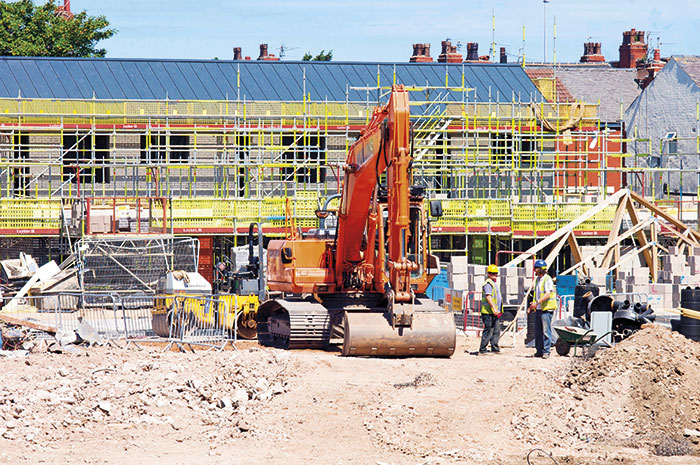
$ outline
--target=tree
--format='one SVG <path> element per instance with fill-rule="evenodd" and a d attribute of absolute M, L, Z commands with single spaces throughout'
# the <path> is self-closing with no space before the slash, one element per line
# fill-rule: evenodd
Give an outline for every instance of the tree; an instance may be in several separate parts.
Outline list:
<path fill-rule="evenodd" d="M 0 1 L 0 56 L 51 56 L 74 57 L 104 57 L 107 51 L 103 48 L 99 49 L 95 47 L 99 41 L 112 37 L 117 31 L 109 27 L 109 23 L 104 16 L 90 16 L 84 11 L 71 17 L 60 16 L 54 0 L 50 0 L 44 5 L 36 6 L 29 0 L 21 0 L 11 3 Z"/>
<path fill-rule="evenodd" d="M 309 51 L 303 56 L 302 61 L 331 61 L 332 59 L 332 51 L 331 49 L 328 53 L 324 53 L 325 51 L 326 50 L 322 50 L 319 54 L 312 58 L 312 56 Z"/>

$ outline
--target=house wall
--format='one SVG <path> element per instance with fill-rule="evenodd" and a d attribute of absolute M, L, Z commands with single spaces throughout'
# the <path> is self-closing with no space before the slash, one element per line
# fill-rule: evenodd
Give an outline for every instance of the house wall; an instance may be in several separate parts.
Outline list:
<path fill-rule="evenodd" d="M 654 80 L 633 103 L 624 114 L 628 137 L 638 141 L 627 143 L 627 153 L 639 155 L 626 158 L 626 166 L 655 167 L 683 170 L 682 174 L 678 172 L 667 173 L 657 172 L 647 178 L 644 194 L 663 197 L 665 183 L 671 193 L 680 191 L 682 178 L 682 189 L 684 193 L 697 193 L 699 185 L 698 168 L 700 155 L 697 149 L 698 124 L 697 107 L 700 96 L 700 87 L 684 71 L 677 61 L 671 59 Z M 673 144 L 663 140 L 667 134 L 673 132 L 677 135 L 677 154 L 668 154 Z"/>

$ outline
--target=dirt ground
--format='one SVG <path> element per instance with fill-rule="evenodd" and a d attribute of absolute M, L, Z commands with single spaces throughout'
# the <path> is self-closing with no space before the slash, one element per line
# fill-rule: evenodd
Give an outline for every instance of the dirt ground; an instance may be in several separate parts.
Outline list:
<path fill-rule="evenodd" d="M 238 351 L 182 353 L 161 351 L 155 347 L 133 348 L 103 347 L 81 348 L 75 353 L 47 354 L 40 343 L 27 357 L 0 357 L 3 381 L 0 385 L 0 459 L 3 463 L 216 464 L 304 463 L 335 464 L 528 464 L 544 464 L 700 464 L 697 445 L 682 433 L 685 429 L 700 430 L 700 345 L 662 328 L 650 328 L 590 358 L 553 356 L 540 360 L 520 343 L 499 355 L 473 356 L 478 339 L 459 335 L 456 354 L 450 359 L 378 359 L 341 357 L 338 351 L 281 351 L 242 343 Z"/>

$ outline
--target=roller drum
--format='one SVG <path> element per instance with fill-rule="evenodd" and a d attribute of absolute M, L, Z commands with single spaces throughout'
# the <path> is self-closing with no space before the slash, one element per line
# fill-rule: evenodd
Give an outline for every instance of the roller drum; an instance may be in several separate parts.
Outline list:
<path fill-rule="evenodd" d="M 387 314 L 378 312 L 344 312 L 344 339 L 342 355 L 347 356 L 412 356 L 449 357 L 454 353 L 456 341 L 456 333 L 453 315 L 450 311 L 414 313 L 412 327 L 392 328 Z"/>

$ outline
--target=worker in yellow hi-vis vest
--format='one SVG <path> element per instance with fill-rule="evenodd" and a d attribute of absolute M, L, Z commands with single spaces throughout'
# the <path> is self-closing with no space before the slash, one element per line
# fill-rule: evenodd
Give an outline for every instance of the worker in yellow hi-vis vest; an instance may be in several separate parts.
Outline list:
<path fill-rule="evenodd" d="M 528 313 L 535 311 L 535 344 L 536 350 L 535 357 L 549 358 L 551 343 L 552 338 L 551 327 L 552 316 L 557 306 L 556 293 L 552 277 L 548 275 L 546 271 L 547 265 L 544 260 L 539 259 L 534 262 L 536 277 L 534 285 L 535 292 L 535 296 L 529 307 Z"/>
<path fill-rule="evenodd" d="M 500 335 L 500 326 L 498 320 L 502 313 L 502 299 L 500 291 L 496 281 L 498 277 L 498 270 L 497 266 L 492 264 L 487 267 L 487 278 L 482 287 L 481 316 L 484 326 L 482 333 L 480 348 L 478 354 L 483 354 L 487 353 L 487 348 L 490 342 L 492 353 L 500 353 L 499 343 Z"/>

